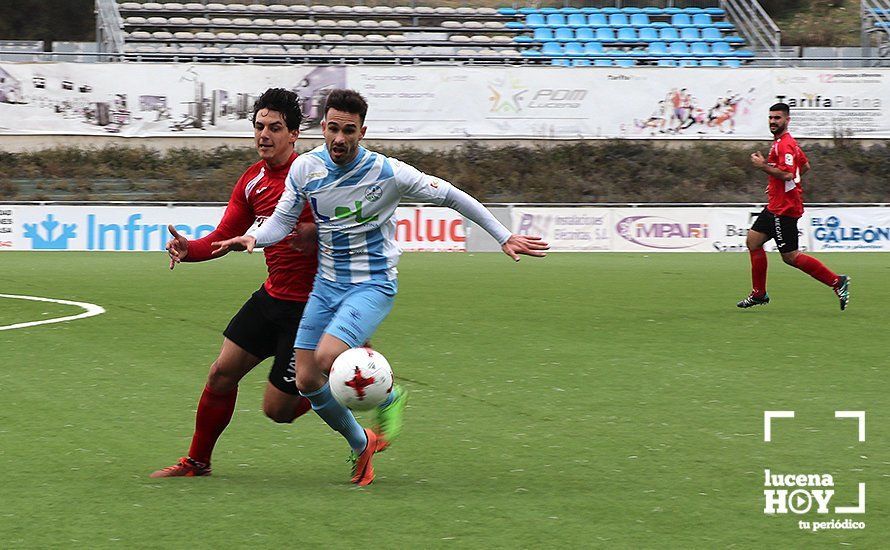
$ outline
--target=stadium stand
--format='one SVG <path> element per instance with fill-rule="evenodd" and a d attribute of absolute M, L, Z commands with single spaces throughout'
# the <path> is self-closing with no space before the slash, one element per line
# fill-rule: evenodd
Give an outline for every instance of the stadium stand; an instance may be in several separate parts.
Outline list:
<path fill-rule="evenodd" d="M 316 63 L 389 63 L 446 62 L 547 64 L 561 66 L 608 66 L 663 65 L 662 61 L 709 61 L 708 66 L 724 66 L 723 60 L 749 61 L 754 55 L 718 1 L 709 7 L 678 7 L 672 6 L 616 7 L 614 1 L 601 7 L 449 7 L 289 3 L 284 0 L 246 3 L 203 2 L 173 3 L 99 0 L 99 18 L 107 28 L 106 51 L 124 54 L 126 59 L 145 61 L 189 60 L 194 61 L 220 61 L 227 57 L 255 62 Z"/>
<path fill-rule="evenodd" d="M 890 59 L 890 0 L 861 0 L 860 4 L 861 14 L 861 29 L 863 50 L 863 55 L 868 56 L 872 47 L 876 48 L 878 57 Z"/>

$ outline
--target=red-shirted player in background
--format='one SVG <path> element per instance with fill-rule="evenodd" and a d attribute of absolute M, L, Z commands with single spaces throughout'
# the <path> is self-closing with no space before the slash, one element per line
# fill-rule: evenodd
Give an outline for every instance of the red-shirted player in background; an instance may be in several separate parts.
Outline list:
<path fill-rule="evenodd" d="M 737 307 L 744 308 L 765 304 L 770 301 L 766 288 L 767 268 L 767 257 L 762 245 L 773 238 L 784 262 L 803 271 L 833 289 L 840 301 L 841 310 L 845 309 L 849 300 L 850 276 L 835 274 L 817 259 L 798 251 L 798 232 L 797 223 L 804 211 L 802 197 L 801 176 L 811 169 L 807 158 L 787 129 L 790 118 L 790 107 L 784 103 L 776 103 L 769 108 L 769 127 L 775 138 L 766 161 L 760 152 L 752 153 L 751 160 L 753 165 L 768 174 L 768 205 L 760 214 L 748 232 L 746 243 L 751 257 L 753 290 L 749 296 L 737 303 Z"/>
<path fill-rule="evenodd" d="M 230 421 L 234 411 L 239 381 L 260 362 L 269 357 L 275 357 L 264 396 L 263 408 L 266 415 L 276 422 L 289 423 L 310 409 L 309 401 L 299 395 L 295 383 L 293 356 L 293 342 L 317 269 L 315 250 L 316 234 L 311 212 L 307 206 L 290 238 L 264 249 L 269 277 L 232 319 L 224 332 L 224 339 L 219 356 L 212 365 L 197 410 L 194 434 L 188 454 L 175 464 L 152 473 L 151 477 L 203 476 L 211 474 L 210 461 L 215 443 Z M 224 214 L 216 230 L 200 239 L 189 241 L 169 225 L 173 237 L 167 244 L 172 270 L 178 262 L 195 262 L 213 259 L 210 243 L 244 234 L 251 225 L 270 216 L 283 192 L 285 179 L 296 155 L 294 149 L 302 117 L 296 93 L 283 89 L 268 89 L 255 103 L 253 113 L 255 144 L 261 160 L 246 170 L 235 186 Z"/>

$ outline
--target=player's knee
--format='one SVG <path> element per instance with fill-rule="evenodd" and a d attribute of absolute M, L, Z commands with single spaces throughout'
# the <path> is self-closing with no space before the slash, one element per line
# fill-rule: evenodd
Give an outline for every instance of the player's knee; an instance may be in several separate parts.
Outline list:
<path fill-rule="evenodd" d="M 782 254 L 782 259 L 788 266 L 796 267 L 798 252 L 791 252 L 793 253 Z"/>
<path fill-rule="evenodd" d="M 330 369 L 338 355 L 335 351 L 320 349 L 316 351 L 315 358 L 315 362 L 318 368 L 322 372 L 327 373 Z"/>
<path fill-rule="evenodd" d="M 296 417 L 295 411 L 293 407 L 288 408 L 272 403 L 263 403 L 263 411 L 265 415 L 275 423 L 292 423 Z"/>
<path fill-rule="evenodd" d="M 208 375 L 207 384 L 210 389 L 216 392 L 226 393 L 237 387 L 240 377 L 234 376 L 228 372 L 224 365 L 218 359 L 212 364 Z"/>

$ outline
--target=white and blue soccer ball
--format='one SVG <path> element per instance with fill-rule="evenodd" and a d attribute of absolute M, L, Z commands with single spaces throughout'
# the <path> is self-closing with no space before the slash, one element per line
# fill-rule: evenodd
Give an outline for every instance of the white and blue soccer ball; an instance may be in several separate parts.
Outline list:
<path fill-rule="evenodd" d="M 370 348 L 351 348 L 338 356 L 334 362 L 329 374 L 329 383 L 332 394 L 337 401 L 349 409 L 361 411 L 371 410 L 386 400 L 393 388 L 393 374 L 389 363 L 383 355 Z"/>

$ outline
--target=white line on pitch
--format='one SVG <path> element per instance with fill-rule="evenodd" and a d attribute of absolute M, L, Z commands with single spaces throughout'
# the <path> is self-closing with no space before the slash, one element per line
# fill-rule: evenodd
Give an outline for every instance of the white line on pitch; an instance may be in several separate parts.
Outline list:
<path fill-rule="evenodd" d="M 106 310 L 100 306 L 90 303 L 40 297 L 19 295 L 0 294 L 0 298 L 9 298 L 45 302 L 49 302 L 80 307 L 86 310 L 85 312 L 77 315 L 63 317 L 30 322 L 21 323 L 3 326 L 0 326 L 0 331 L 36 326 L 46 324 L 62 322 L 91 317 L 105 313 Z"/>

